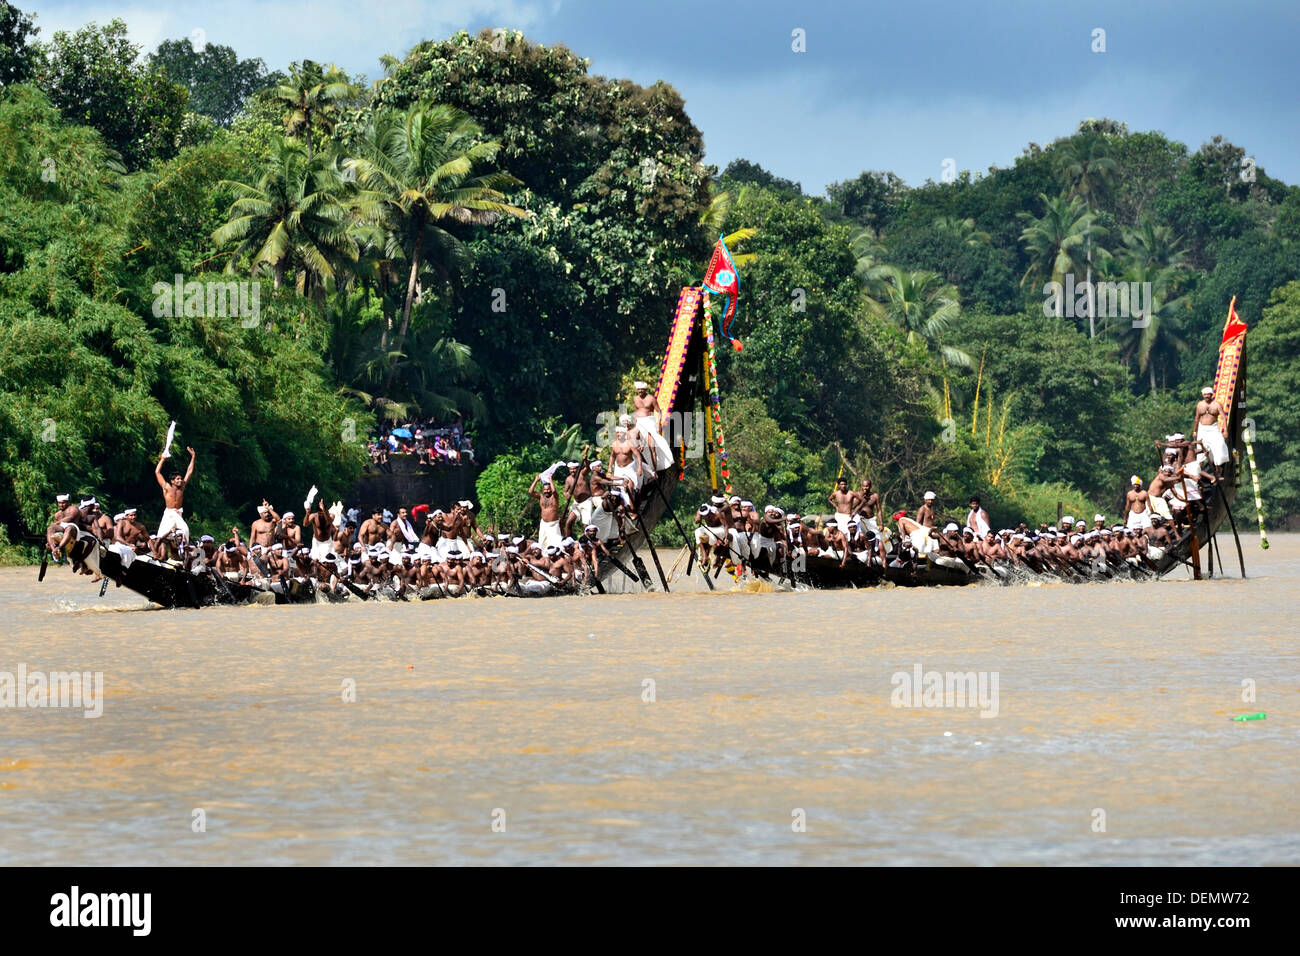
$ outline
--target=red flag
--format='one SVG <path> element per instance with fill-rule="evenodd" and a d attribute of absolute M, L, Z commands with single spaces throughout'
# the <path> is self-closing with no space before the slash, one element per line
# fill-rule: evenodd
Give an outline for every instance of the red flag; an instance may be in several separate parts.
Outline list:
<path fill-rule="evenodd" d="M 1229 311 L 1225 326 L 1221 344 L 1228 342 L 1247 331 L 1247 325 L 1239 319 L 1235 310 L 1235 295 L 1230 303 Z"/>
<path fill-rule="evenodd" d="M 734 318 L 739 291 L 739 274 L 721 237 L 716 244 L 702 283 L 704 287 L 713 293 L 724 296 L 724 312 L 719 324 L 721 334 L 739 351 L 743 348 L 742 343 L 730 335 L 730 328 Z"/>

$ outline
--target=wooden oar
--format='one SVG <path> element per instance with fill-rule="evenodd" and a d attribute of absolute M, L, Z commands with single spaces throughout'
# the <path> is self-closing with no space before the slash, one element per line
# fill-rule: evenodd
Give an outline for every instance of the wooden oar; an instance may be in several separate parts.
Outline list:
<path fill-rule="evenodd" d="M 348 590 L 364 601 L 370 600 L 371 596 L 369 593 L 359 587 L 351 581 L 341 579 L 341 581 Z"/>
<path fill-rule="evenodd" d="M 1241 543 L 1230 507 L 1225 496 L 1223 499 L 1227 516 L 1228 516 L 1236 545 L 1242 578 L 1246 577 L 1244 566 L 1244 558 Z"/>
<path fill-rule="evenodd" d="M 689 553 L 686 575 L 689 576 L 694 559 L 695 544 L 678 520 L 657 477 L 654 483 L 667 512 L 681 534 L 683 538 Z M 715 586 L 704 569 L 702 576 L 710 590 L 715 590 Z"/>
<path fill-rule="evenodd" d="M 636 570 L 640 582 L 644 590 L 652 590 L 652 583 L 644 563 L 637 553 L 625 528 L 623 520 L 620 516 L 619 522 L 620 530 L 623 535 L 623 539 L 632 555 L 633 566 Z"/>
<path fill-rule="evenodd" d="M 651 540 L 643 518 L 639 510 L 636 515 L 636 519 L 641 531 L 645 538 L 646 544 L 649 549 L 664 591 L 666 594 L 670 590 L 668 585 L 667 578 L 664 572 L 659 558 Z"/>
<path fill-rule="evenodd" d="M 634 581 L 639 581 L 639 577 L 629 569 L 611 553 L 607 553 L 606 558 L 618 569 L 630 579 Z"/>
<path fill-rule="evenodd" d="M 44 577 L 46 576 L 50 554 L 48 541 L 42 553 L 42 557 L 38 574 L 38 583 L 43 582 Z"/>
<path fill-rule="evenodd" d="M 212 567 L 208 567 L 209 574 L 213 577 L 214 582 L 224 591 L 232 604 L 237 603 L 237 600 L 223 577 Z"/>

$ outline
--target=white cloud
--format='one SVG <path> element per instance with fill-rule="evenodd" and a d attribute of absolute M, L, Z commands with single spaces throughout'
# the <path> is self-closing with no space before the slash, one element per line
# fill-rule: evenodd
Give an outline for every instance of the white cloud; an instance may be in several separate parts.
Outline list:
<path fill-rule="evenodd" d="M 103 24 L 116 17 L 125 20 L 131 40 L 150 52 L 164 39 L 188 38 L 196 28 L 204 30 L 207 42 L 230 46 L 242 57 L 261 57 L 271 69 L 284 69 L 290 61 L 307 58 L 336 63 L 352 72 L 364 72 L 373 78 L 379 74 L 378 58 L 385 52 L 400 56 L 421 39 L 442 39 L 458 30 L 493 25 L 528 31 L 559 7 L 557 0 L 387 0 L 372 4 L 359 4 L 351 0 L 303 0 L 271 3 L 244 0 L 222 3 L 138 3 L 122 5 L 45 2 L 24 3 L 23 10 L 36 13 L 42 39 L 49 39 L 56 30 L 74 30 L 91 21 Z"/>

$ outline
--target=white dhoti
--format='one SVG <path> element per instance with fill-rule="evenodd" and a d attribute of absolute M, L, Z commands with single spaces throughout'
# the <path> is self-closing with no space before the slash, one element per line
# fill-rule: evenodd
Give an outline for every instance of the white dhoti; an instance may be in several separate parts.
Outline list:
<path fill-rule="evenodd" d="M 637 430 L 645 436 L 649 447 L 652 451 L 656 471 L 660 471 L 671 466 L 675 460 L 672 450 L 666 439 L 661 433 L 656 419 L 652 416 L 635 418 Z"/>
<path fill-rule="evenodd" d="M 123 569 L 128 569 L 137 556 L 133 548 L 121 543 L 113 543 L 108 546 L 108 549 L 119 555 Z"/>
<path fill-rule="evenodd" d="M 734 528 L 729 530 L 730 546 L 731 550 L 734 557 L 740 560 L 746 560 L 751 557 L 750 536 L 743 531 Z"/>
<path fill-rule="evenodd" d="M 570 507 L 570 512 L 575 515 L 584 527 L 588 524 L 592 523 L 592 516 L 595 505 L 597 504 L 596 499 L 589 497 L 582 501 L 573 501 Z"/>
<path fill-rule="evenodd" d="M 1154 514 L 1159 515 L 1167 520 L 1172 520 L 1172 515 L 1168 500 L 1163 496 L 1149 496 L 1150 511 Z"/>
<path fill-rule="evenodd" d="M 620 533 L 614 513 L 605 509 L 603 496 L 593 496 L 590 523 L 598 528 L 597 534 L 601 540 L 608 540 L 619 537 Z"/>
<path fill-rule="evenodd" d="M 879 535 L 879 530 L 875 517 L 870 518 L 859 516 L 860 528 L 864 529 L 873 533 Z"/>
<path fill-rule="evenodd" d="M 847 536 L 849 532 L 849 523 L 851 519 L 850 515 L 846 513 L 840 513 L 836 512 L 836 521 L 840 531 L 844 533 Z"/>
<path fill-rule="evenodd" d="M 1165 552 L 1164 548 L 1155 546 L 1148 546 L 1147 551 L 1148 558 L 1154 561 L 1158 561 L 1164 557 Z"/>
<path fill-rule="evenodd" d="M 1200 424 L 1195 438 L 1206 448 L 1214 465 L 1221 465 L 1228 462 L 1230 455 L 1229 449 L 1221 430 L 1217 424 Z"/>
<path fill-rule="evenodd" d="M 310 547 L 310 557 L 314 560 L 320 561 L 333 551 L 333 543 L 332 539 L 320 540 L 313 538 Z"/>
<path fill-rule="evenodd" d="M 616 465 L 613 472 L 614 478 L 623 478 L 628 479 L 631 483 L 631 489 L 636 490 L 641 488 L 642 478 L 637 469 L 635 460 L 627 465 Z"/>
<path fill-rule="evenodd" d="M 1141 512 L 1130 511 L 1126 523 L 1127 528 L 1141 530 L 1151 528 L 1150 512 L 1148 509 Z"/>
<path fill-rule="evenodd" d="M 751 546 L 751 553 L 752 557 L 757 558 L 760 553 L 767 553 L 769 561 L 775 560 L 776 548 L 775 539 L 758 534 L 752 535 Z"/>
<path fill-rule="evenodd" d="M 699 525 L 695 531 L 695 539 L 698 544 L 705 545 L 711 547 L 715 545 L 724 543 L 724 529 L 718 526 Z"/>
<path fill-rule="evenodd" d="M 937 543 L 931 536 L 931 529 L 924 526 L 920 526 L 909 533 L 909 537 L 916 552 L 920 555 L 928 554 L 937 549 Z"/>
<path fill-rule="evenodd" d="M 560 546 L 563 539 L 559 520 L 553 521 L 540 521 L 537 541 L 544 549 L 551 545 Z"/>
<path fill-rule="evenodd" d="M 421 540 L 416 549 L 415 553 L 417 557 L 429 556 L 431 558 L 438 553 L 436 545 L 425 541 Z"/>
<path fill-rule="evenodd" d="M 467 555 L 471 552 L 468 545 L 462 538 L 452 538 L 442 537 L 438 540 L 436 549 L 440 556 L 445 559 L 448 555 L 455 551 L 459 551 L 463 555 Z"/>
<path fill-rule="evenodd" d="M 157 534 L 158 539 L 164 538 L 179 529 L 184 540 L 188 542 L 190 538 L 190 531 L 182 515 L 183 509 L 166 508 L 164 512 Z"/>

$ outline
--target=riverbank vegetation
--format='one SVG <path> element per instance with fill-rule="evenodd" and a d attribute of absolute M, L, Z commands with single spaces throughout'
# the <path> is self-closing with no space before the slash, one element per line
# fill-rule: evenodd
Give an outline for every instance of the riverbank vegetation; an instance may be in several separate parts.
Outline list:
<path fill-rule="evenodd" d="M 364 438 L 376 422 L 465 415 L 480 459 L 493 462 L 480 489 L 491 520 L 521 520 L 510 493 L 549 461 L 565 425 L 578 424 L 576 448 L 596 437 L 599 413 L 618 410 L 634 371 L 656 367 L 680 286 L 698 283 L 714 239 L 731 233 L 742 273 L 738 353 L 726 349 L 720 368 L 733 483 L 751 499 L 819 512 L 836 476 L 873 477 L 889 508 L 912 507 L 928 487 L 952 506 L 979 492 L 998 522 L 1054 520 L 1057 509 L 1116 512 L 1128 474 L 1152 470 L 1152 437 L 1190 427 L 1194 397 L 1211 376 L 1229 299 L 1257 331 L 1249 370 L 1265 489 L 1272 515 L 1300 512 L 1300 469 L 1282 424 L 1300 307 L 1299 188 L 1275 180 L 1240 147 L 1210 133 L 1198 149 L 1109 119 L 1090 120 L 993 168 L 909 187 L 889 171 L 863 171 L 814 194 L 749 160 L 705 164 L 705 137 L 668 81 L 648 86 L 594 75 L 577 53 L 500 32 L 422 42 L 372 80 L 305 58 L 274 71 L 225 47 L 170 41 L 149 52 L 131 45 L 121 21 L 42 38 L 13 6 L 1 4 L 0 40 L 0 518 L 13 542 L 42 533 L 56 491 L 148 506 L 157 495 L 151 472 L 169 421 L 199 454 L 199 473 L 185 503 L 205 531 L 244 523 L 263 496 L 288 509 L 312 483 L 340 498 L 362 472 Z M 1072 291 L 1091 279 L 1149 291 L 1145 326 L 1082 293 L 1049 302 L 1050 282 Z M 707 467 L 697 459 L 687 465 L 688 494 L 707 493 Z M 228 304 L 242 282 L 242 312 Z"/>

